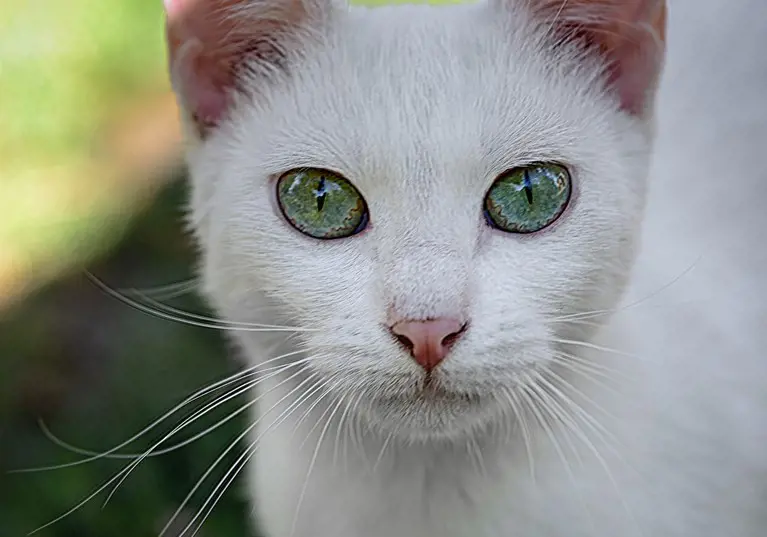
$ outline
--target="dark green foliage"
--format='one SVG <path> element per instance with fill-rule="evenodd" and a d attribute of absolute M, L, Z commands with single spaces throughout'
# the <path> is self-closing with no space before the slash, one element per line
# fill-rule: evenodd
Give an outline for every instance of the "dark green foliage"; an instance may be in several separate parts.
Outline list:
<path fill-rule="evenodd" d="M 65 463 L 81 458 L 47 440 L 36 421 L 41 417 L 55 435 L 76 446 L 103 452 L 129 438 L 200 387 L 230 374 L 238 369 L 219 332 L 160 319 L 134 310 L 101 292 L 81 275 L 52 285 L 0 319 L 0 504 L 0 537 L 20 537 L 72 508 L 131 461 L 125 460 L 100 460 L 76 467 L 35 473 L 7 474 L 8 470 Z M 100 509 L 107 494 L 102 494 L 66 518 L 36 534 L 42 537 L 154 537 L 216 457 L 242 429 L 247 417 L 241 415 L 206 437 L 171 454 L 144 460 L 119 488 L 107 506 Z M 147 213 L 137 216 L 132 230 L 110 255 L 89 269 L 113 287 L 151 287 L 189 279 L 194 262 L 193 249 L 183 234 L 179 208 L 185 200 L 181 181 L 170 187 Z M 249 535 L 241 478 L 230 488 L 198 535 L 220 537 Z M 203 403 L 193 405 L 122 451 L 143 452 Z M 240 397 L 175 437 L 175 442 L 188 438 L 245 403 Z M 194 514 L 229 466 L 222 464 L 192 499 L 189 512 Z M 185 310 L 206 313 L 205 307 L 193 293 L 172 300 L 174 306 Z M 231 451 L 230 462 L 242 452 L 240 448 Z"/>

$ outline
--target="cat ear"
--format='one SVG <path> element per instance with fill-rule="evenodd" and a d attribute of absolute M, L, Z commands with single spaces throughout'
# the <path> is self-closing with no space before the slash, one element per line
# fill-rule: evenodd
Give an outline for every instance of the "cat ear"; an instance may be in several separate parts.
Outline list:
<path fill-rule="evenodd" d="M 266 75 L 271 71 L 284 68 L 285 52 L 299 34 L 319 19 L 324 8 L 334 7 L 328 2 L 324 7 L 321 0 L 164 0 L 167 21 L 166 28 L 171 79 L 182 106 L 194 122 L 202 137 L 227 114 L 234 92 L 245 91 L 241 84 L 245 73 Z"/>
<path fill-rule="evenodd" d="M 665 51 L 666 17 L 666 0 L 527 0 L 535 18 L 541 22 L 544 30 L 561 39 L 580 42 L 603 57 L 606 63 L 608 82 L 619 98 L 623 109 L 634 115 L 643 115 L 651 103 L 662 68 Z"/>

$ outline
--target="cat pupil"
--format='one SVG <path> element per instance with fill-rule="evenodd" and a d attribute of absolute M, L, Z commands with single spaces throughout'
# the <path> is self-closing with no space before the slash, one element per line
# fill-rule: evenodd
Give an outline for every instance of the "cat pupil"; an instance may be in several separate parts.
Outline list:
<path fill-rule="evenodd" d="M 533 201 L 533 194 L 532 183 L 530 179 L 528 170 L 525 170 L 524 173 L 523 186 L 524 184 L 524 191 L 529 205 L 532 205 Z"/>
<path fill-rule="evenodd" d="M 324 206 L 327 195 L 325 188 L 325 177 L 321 177 L 317 189 L 318 194 L 317 199 L 317 204 L 318 212 L 321 212 Z"/>

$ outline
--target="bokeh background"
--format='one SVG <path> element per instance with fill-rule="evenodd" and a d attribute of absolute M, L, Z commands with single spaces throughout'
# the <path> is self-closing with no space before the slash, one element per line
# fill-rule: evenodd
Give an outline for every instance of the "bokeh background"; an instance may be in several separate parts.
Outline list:
<path fill-rule="evenodd" d="M 21 473 L 16 470 L 68 464 L 83 459 L 72 447 L 104 452 L 129 438 L 200 387 L 237 370 L 238 365 L 218 331 L 181 324 L 143 313 L 103 293 L 82 274 L 87 269 L 116 289 L 142 289 L 147 296 L 183 310 L 208 314 L 193 290 L 194 249 L 183 232 L 182 209 L 186 197 L 176 108 L 166 79 L 162 0 L 0 0 L 0 537 L 21 537 L 74 508 L 131 461 L 103 459 L 68 467 Z M 39 537 L 155 537 L 214 459 L 243 428 L 242 415 L 185 448 L 144 460 L 104 504 L 111 487 L 52 525 L 37 531 Z M 247 535 L 247 502 L 240 482 L 234 482 L 197 535 L 221 537 Z M 177 536 L 199 509 L 228 466 L 225 460 L 192 498 L 168 537 Z M 123 453 L 141 453 L 198 407 L 194 404 L 123 449 Z M 173 439 L 189 439 L 244 403 L 236 398 Z"/>
<path fill-rule="evenodd" d="M 156 288 L 168 283 L 192 283 L 193 251 L 182 231 L 181 212 L 185 196 L 176 108 L 166 79 L 161 0 L 0 0 L 0 537 L 21 537 L 70 510 L 125 466 L 130 460 L 101 460 L 73 467 L 29 473 L 7 473 L 14 470 L 67 463 L 84 458 L 54 443 L 52 435 L 81 448 L 103 452 L 130 437 L 196 389 L 236 369 L 217 332 L 163 320 L 132 309 L 101 292 L 82 275 L 86 268 L 116 288 Z M 42 537 L 154 537 L 220 451 L 239 431 L 242 422 L 235 420 L 185 449 L 144 461 L 102 508 L 109 489 L 55 524 L 37 532 Z M 245 504 L 236 483 L 215 509 L 200 535 L 245 535 Z M 140 453 L 180 421 L 184 412 L 122 450 Z M 166 290 L 152 295 L 183 309 L 205 313 L 204 306 L 191 291 L 172 299 Z M 221 472 L 214 472 L 179 520 L 187 520 L 204 501 Z M 224 415 L 220 412 L 175 438 L 183 441 Z M 227 413 L 243 402 L 235 400 L 220 410 Z M 185 523 L 167 533 L 178 536 Z M 169 289 L 180 294 L 191 285 Z"/>

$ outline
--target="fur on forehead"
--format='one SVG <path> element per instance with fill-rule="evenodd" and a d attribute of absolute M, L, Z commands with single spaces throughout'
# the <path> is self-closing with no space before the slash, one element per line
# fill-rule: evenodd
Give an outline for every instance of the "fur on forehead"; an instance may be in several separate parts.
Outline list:
<path fill-rule="evenodd" d="M 171 77 L 181 105 L 197 131 L 197 135 L 203 138 L 226 118 L 236 94 L 257 93 L 259 85 L 253 83 L 254 77 L 264 79 L 287 70 L 286 54 L 299 53 L 309 42 L 306 37 L 330 23 L 331 16 L 342 11 L 332 0 L 166 0 L 167 32 Z M 665 0 L 491 0 L 491 4 L 500 11 L 516 16 L 520 9 L 526 10 L 540 27 L 540 34 L 555 43 L 581 43 L 585 52 L 598 54 L 603 61 L 608 85 L 618 97 L 621 108 L 633 115 L 647 115 L 663 60 L 665 32 Z"/>

